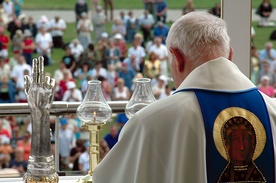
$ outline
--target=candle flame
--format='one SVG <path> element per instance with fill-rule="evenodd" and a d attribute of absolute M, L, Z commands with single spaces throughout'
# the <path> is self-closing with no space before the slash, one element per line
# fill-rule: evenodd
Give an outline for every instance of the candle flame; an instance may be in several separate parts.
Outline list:
<path fill-rule="evenodd" d="M 93 116 L 93 122 L 96 123 L 96 111 L 94 111 Z"/>

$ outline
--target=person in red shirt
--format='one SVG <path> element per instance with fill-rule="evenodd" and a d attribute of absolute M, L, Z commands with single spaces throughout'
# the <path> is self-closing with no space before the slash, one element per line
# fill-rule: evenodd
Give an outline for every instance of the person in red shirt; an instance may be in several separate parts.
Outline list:
<path fill-rule="evenodd" d="M 10 41 L 9 37 L 6 35 L 5 34 L 4 30 L 5 32 L 5 30 L 3 26 L 0 26 L 0 56 L 6 59 L 8 58 L 8 50 L 7 48 Z"/>
<path fill-rule="evenodd" d="M 62 94 L 63 95 L 64 93 L 67 89 L 67 84 L 69 81 L 73 81 L 74 83 L 74 79 L 72 78 L 70 73 L 72 72 L 70 70 L 66 70 L 65 72 L 64 70 L 63 76 L 64 76 L 62 80 L 60 80 L 59 86 L 58 90 L 62 90 L 60 91 Z"/>
<path fill-rule="evenodd" d="M 128 49 L 126 43 L 123 39 L 123 36 L 122 35 L 118 33 L 119 34 L 115 34 L 114 37 L 115 41 L 114 43 L 115 47 L 119 48 L 120 52 L 121 52 L 120 59 L 121 63 L 124 60 L 128 51 Z"/>
<path fill-rule="evenodd" d="M 29 131 L 25 131 L 24 136 L 23 134 L 23 139 L 18 141 L 17 144 L 18 147 L 22 147 L 24 151 L 23 158 L 24 160 L 28 162 L 29 157 L 31 153 L 31 133 Z"/>
<path fill-rule="evenodd" d="M 27 28 L 24 32 L 24 39 L 22 43 L 21 42 L 22 49 L 22 53 L 25 58 L 27 64 L 32 65 L 32 58 L 33 60 L 32 56 L 35 48 L 35 44 L 32 38 L 32 34 L 30 30 L 28 29 Z"/>
<path fill-rule="evenodd" d="M 3 122 L 1 118 L 0 119 L 0 136 L 5 136 L 9 138 L 10 139 L 11 139 L 11 135 L 7 129 L 3 128 Z"/>

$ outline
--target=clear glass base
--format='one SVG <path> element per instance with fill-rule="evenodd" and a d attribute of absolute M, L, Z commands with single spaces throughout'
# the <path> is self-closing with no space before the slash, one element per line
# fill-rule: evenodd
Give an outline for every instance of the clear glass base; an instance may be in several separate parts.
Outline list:
<path fill-rule="evenodd" d="M 27 171 L 24 176 L 24 178 L 23 176 L 24 182 L 33 183 L 31 182 L 40 183 L 44 182 L 47 183 L 55 183 L 59 181 L 58 175 L 55 171 L 54 162 L 54 157 L 52 156 L 47 157 L 39 156 L 29 156 Z"/>
<path fill-rule="evenodd" d="M 48 157 L 40 156 L 29 156 L 27 171 L 29 173 L 35 176 L 45 176 L 50 175 L 54 173 L 55 173 L 54 160 L 54 159 L 53 155 Z"/>

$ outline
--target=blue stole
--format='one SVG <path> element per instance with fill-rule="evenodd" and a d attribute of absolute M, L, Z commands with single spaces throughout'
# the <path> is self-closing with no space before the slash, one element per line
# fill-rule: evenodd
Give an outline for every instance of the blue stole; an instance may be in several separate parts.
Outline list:
<path fill-rule="evenodd" d="M 242 108 L 249 111 L 255 115 L 261 122 L 265 130 L 266 134 L 266 143 L 262 152 L 258 158 L 254 160 L 255 165 L 261 172 L 268 183 L 275 183 L 274 174 L 275 171 L 274 166 L 274 151 L 272 134 L 271 130 L 270 121 L 267 109 L 263 98 L 257 89 L 258 88 L 253 88 L 245 91 L 235 92 L 231 92 L 215 91 L 200 89 L 184 89 L 176 91 L 175 93 L 187 91 L 193 91 L 197 97 L 201 110 L 203 117 L 205 127 L 206 143 L 206 159 L 207 177 L 208 183 L 216 183 L 228 163 L 227 160 L 222 157 L 216 148 L 213 136 L 214 123 L 219 113 L 225 109 L 231 107 L 235 107 Z"/>

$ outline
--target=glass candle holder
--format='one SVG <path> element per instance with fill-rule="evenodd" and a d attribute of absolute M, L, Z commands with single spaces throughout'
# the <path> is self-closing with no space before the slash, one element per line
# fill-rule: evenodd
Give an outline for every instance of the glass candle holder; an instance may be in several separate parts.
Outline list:
<path fill-rule="evenodd" d="M 127 104 L 125 109 L 125 113 L 126 115 L 129 119 L 134 116 L 135 113 L 143 108 L 148 105 L 156 101 L 151 88 L 151 80 L 148 78 L 140 78 L 135 80 L 134 91 L 131 97 L 131 98 Z"/>
<path fill-rule="evenodd" d="M 89 157 L 90 155 L 89 164 L 89 170 L 87 175 L 79 179 L 77 182 L 83 183 L 86 182 L 92 182 L 92 175 L 94 170 L 98 164 L 100 160 L 100 138 L 99 133 L 105 123 L 110 119 L 112 115 L 112 111 L 110 107 L 106 101 L 103 94 L 101 86 L 101 81 L 96 80 L 88 81 L 88 87 L 87 92 L 81 104 L 77 109 L 77 114 L 83 124 L 84 128 L 90 132 L 90 142 Z"/>
<path fill-rule="evenodd" d="M 88 81 L 88 88 L 85 96 L 82 102 L 78 108 L 77 109 L 77 114 L 80 119 L 83 123 L 83 124 L 92 123 L 103 123 L 107 121 L 111 118 L 112 114 L 112 111 L 110 107 L 106 101 L 103 94 L 101 86 L 101 81 L 95 80 L 90 80 L 92 81 Z"/>

